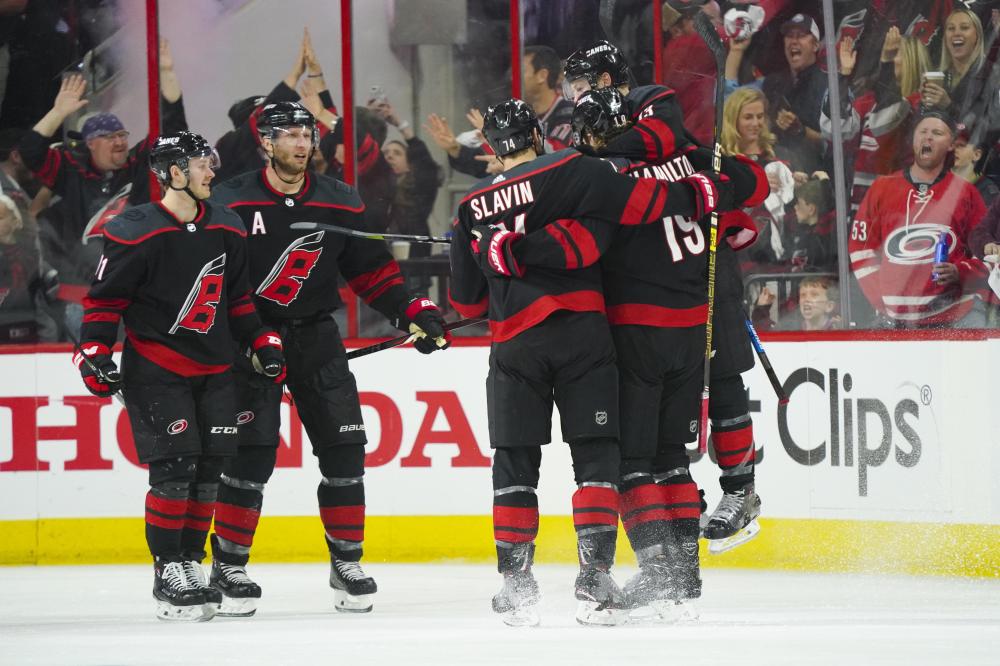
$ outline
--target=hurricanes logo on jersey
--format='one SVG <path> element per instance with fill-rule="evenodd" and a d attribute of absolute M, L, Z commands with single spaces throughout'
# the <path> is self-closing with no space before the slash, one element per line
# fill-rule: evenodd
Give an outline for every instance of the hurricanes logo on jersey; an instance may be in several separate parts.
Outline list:
<path fill-rule="evenodd" d="M 223 293 L 224 271 L 226 255 L 222 254 L 204 265 L 187 296 L 185 302 L 169 332 L 174 335 L 180 327 L 206 335 L 213 325 L 216 313 L 216 307 L 220 301 Z"/>
<path fill-rule="evenodd" d="M 883 245 L 883 252 L 886 258 L 892 263 L 903 265 L 914 265 L 934 263 L 935 259 L 935 246 L 942 232 L 948 234 L 949 248 L 954 248 L 957 241 L 956 235 L 952 229 L 944 225 L 927 223 L 929 224 L 913 224 L 898 228 L 888 235 Z"/>
<path fill-rule="evenodd" d="M 257 295 L 287 307 L 297 298 L 305 281 L 318 261 L 323 250 L 321 244 L 325 231 L 319 231 L 299 238 L 292 242 L 275 263 L 268 275 L 256 290 Z"/>

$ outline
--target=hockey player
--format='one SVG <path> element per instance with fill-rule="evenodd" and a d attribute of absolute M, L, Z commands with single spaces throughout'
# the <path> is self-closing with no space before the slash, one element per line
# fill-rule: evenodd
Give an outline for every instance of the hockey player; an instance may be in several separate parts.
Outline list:
<path fill-rule="evenodd" d="M 334 179 L 306 169 L 318 141 L 314 116 L 297 102 L 280 102 L 263 107 L 257 122 L 268 163 L 264 169 L 237 176 L 215 189 L 214 199 L 239 214 L 248 229 L 248 250 L 252 289 L 263 319 L 284 336 L 288 358 L 287 385 L 317 457 L 322 477 L 316 494 L 331 560 L 330 581 L 337 611 L 368 612 L 377 583 L 361 569 L 365 509 L 364 464 L 366 438 L 355 378 L 348 368 L 344 346 L 332 314 L 342 304 L 336 284 L 341 275 L 356 293 L 400 328 L 418 334 L 415 345 L 422 354 L 449 346 L 440 310 L 429 298 L 412 296 L 404 287 L 402 273 L 383 243 L 323 231 L 303 232 L 289 227 L 299 221 L 324 222 L 364 230 L 364 206 L 355 189 Z M 211 581 L 224 595 L 221 614 L 246 616 L 254 613 L 262 589 L 245 574 L 262 504 L 264 487 L 274 469 L 278 443 L 282 387 L 257 381 L 246 362 L 235 367 L 242 423 L 238 454 L 225 467 L 212 543 L 214 560 Z"/>
<path fill-rule="evenodd" d="M 699 217 L 717 206 L 725 211 L 731 196 L 727 181 L 693 173 L 675 183 L 639 181 L 615 174 L 608 164 L 570 149 L 543 155 L 542 137 L 535 112 L 521 100 L 511 99 L 488 109 L 483 132 L 504 167 L 501 176 L 475 184 L 459 204 L 451 251 L 452 271 L 451 302 L 466 317 L 489 314 L 492 337 L 487 393 L 491 446 L 496 449 L 493 466 L 494 533 L 503 588 L 493 599 L 493 608 L 509 624 L 536 624 L 538 589 L 531 570 L 538 522 L 537 489 L 542 445 L 550 441 L 552 401 L 559 407 L 563 436 L 570 446 L 578 488 L 572 498 L 581 572 L 576 579 L 577 620 L 585 624 L 616 624 L 626 619 L 625 598 L 609 573 L 615 554 L 619 479 L 617 369 L 596 266 L 566 271 L 593 263 L 603 243 L 578 221 L 599 220 L 609 232 L 615 224 L 644 224 L 671 214 Z M 564 269 L 533 269 L 524 274 L 507 252 L 507 241 L 533 231 L 542 237 L 537 256 L 522 257 L 527 263 L 563 262 Z M 481 251 L 469 252 L 474 230 L 483 237 Z M 480 269 L 480 261 L 492 267 L 489 280 Z"/>
<path fill-rule="evenodd" d="M 236 452 L 237 411 L 230 371 L 237 339 L 250 353 L 263 381 L 273 382 L 284 370 L 280 338 L 262 325 L 249 293 L 244 228 L 237 215 L 206 200 L 217 163 L 211 147 L 200 135 L 184 132 L 156 139 L 150 151 L 149 165 L 167 192 L 160 203 L 139 205 L 115 217 L 104 227 L 105 247 L 85 305 L 80 345 L 73 359 L 89 391 L 104 398 L 122 390 L 139 461 L 148 464 L 150 489 L 146 497 L 146 539 L 154 561 L 154 597 L 157 601 L 157 617 L 166 620 L 208 620 L 214 616 L 222 597 L 207 585 L 200 564 L 205 555 L 205 542 L 214 511 L 222 461 Z M 121 375 L 110 354 L 122 319 L 126 333 Z"/>
<path fill-rule="evenodd" d="M 755 360 L 745 331 L 742 304 L 742 276 L 731 247 L 720 245 L 717 260 L 717 285 L 713 324 L 713 357 L 709 414 L 712 424 L 712 442 L 721 471 L 720 483 L 724 494 L 718 506 L 706 520 L 704 536 L 715 543 L 710 546 L 714 552 L 724 552 L 756 536 L 759 530 L 760 500 L 755 491 L 754 478 L 755 448 L 747 394 L 740 374 L 752 368 Z M 630 71 L 618 48 L 604 40 L 570 55 L 565 66 L 565 79 L 571 94 L 579 95 L 590 89 L 615 88 L 625 96 L 632 125 L 598 149 L 598 154 L 646 161 L 656 164 L 668 163 L 682 154 L 701 160 L 694 168 L 707 168 L 707 152 L 695 150 L 698 146 L 683 127 L 681 110 L 673 91 L 663 86 L 629 87 Z M 737 156 L 746 165 L 752 162 Z"/>
<path fill-rule="evenodd" d="M 689 473 L 685 444 L 695 438 L 704 343 L 704 324 L 707 313 L 707 243 L 705 229 L 708 220 L 668 215 L 660 225 L 619 227 L 600 262 L 608 319 L 618 356 L 621 427 L 620 513 L 642 571 L 625 585 L 629 605 L 635 609 L 650 606 L 665 619 L 675 619 L 680 602 L 701 596 L 697 548 L 700 499 L 697 487 Z M 623 98 L 615 88 L 606 88 L 581 95 L 574 113 L 574 138 L 583 151 L 603 148 L 630 127 Z M 673 183 L 695 172 L 694 163 L 710 161 L 710 153 L 701 147 L 658 164 L 615 158 L 609 160 L 621 172 L 636 178 L 656 178 Z M 544 233 L 536 232 L 525 237 L 509 236 L 506 244 L 511 264 L 523 266 L 526 275 L 536 267 L 559 268 L 572 266 L 556 255 L 541 255 L 537 249 L 548 243 Z M 737 201 L 762 199 L 766 194 L 766 177 L 755 166 L 726 158 L 722 172 L 732 177 Z M 744 245 L 754 238 L 753 222 L 740 214 L 723 215 L 726 241 Z M 602 239 L 608 226 L 588 221 L 589 230 Z M 484 238 L 495 239 L 496 230 L 482 230 Z"/>

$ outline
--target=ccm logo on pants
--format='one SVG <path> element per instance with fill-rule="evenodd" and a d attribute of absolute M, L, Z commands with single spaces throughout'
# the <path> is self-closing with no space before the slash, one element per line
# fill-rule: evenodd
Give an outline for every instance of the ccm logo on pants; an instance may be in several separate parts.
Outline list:
<path fill-rule="evenodd" d="M 210 428 L 210 433 L 215 434 L 237 434 L 237 427 L 233 426 L 214 426 Z"/>

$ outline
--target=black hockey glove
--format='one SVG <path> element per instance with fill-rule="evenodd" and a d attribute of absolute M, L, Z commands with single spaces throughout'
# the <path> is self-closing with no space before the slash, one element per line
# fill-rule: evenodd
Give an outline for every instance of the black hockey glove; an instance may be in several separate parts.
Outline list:
<path fill-rule="evenodd" d="M 439 349 L 445 349 L 449 347 L 452 339 L 451 334 L 444 329 L 444 321 L 441 311 L 429 298 L 418 296 L 409 301 L 404 312 L 404 322 L 408 322 L 408 331 L 415 336 L 414 346 L 421 354 L 429 354 Z M 397 319 L 397 327 L 403 328 Z"/>
<path fill-rule="evenodd" d="M 502 227 L 491 225 L 477 225 L 470 230 L 474 238 L 471 243 L 472 252 L 476 257 L 482 271 L 488 275 L 496 275 L 506 277 L 521 277 L 524 273 L 523 267 L 518 264 L 512 250 L 515 242 L 524 236 L 524 234 L 509 231 Z"/>
<path fill-rule="evenodd" d="M 283 344 L 279 335 L 271 330 L 263 329 L 254 336 L 250 351 L 251 361 L 253 367 L 256 372 L 271 379 L 278 384 L 282 383 L 286 375 L 285 360 L 283 354 Z"/>
<path fill-rule="evenodd" d="M 83 344 L 74 355 L 72 360 L 80 372 L 84 383 L 88 391 L 97 397 L 109 397 L 121 390 L 121 375 L 111 356 L 111 350 L 102 343 L 93 342 Z"/>
<path fill-rule="evenodd" d="M 714 211 L 721 213 L 734 209 L 734 193 L 732 183 L 728 176 L 710 171 L 697 172 L 690 176 L 679 181 L 688 184 L 694 191 L 697 210 L 692 219 L 700 219 Z"/>

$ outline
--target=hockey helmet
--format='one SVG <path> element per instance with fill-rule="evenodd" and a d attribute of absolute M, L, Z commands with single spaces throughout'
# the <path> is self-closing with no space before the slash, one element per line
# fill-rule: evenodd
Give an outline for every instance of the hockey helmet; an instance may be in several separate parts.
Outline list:
<path fill-rule="evenodd" d="M 572 117 L 573 139 L 574 145 L 582 145 L 585 132 L 606 142 L 627 129 L 631 126 L 624 98 L 615 87 L 587 91 L 577 101 Z"/>
<path fill-rule="evenodd" d="M 207 157 L 211 159 L 210 165 L 213 170 L 218 170 L 221 165 L 217 152 L 203 137 L 193 132 L 183 131 L 174 134 L 157 137 L 149 153 L 149 166 L 160 182 L 169 184 L 171 180 L 170 167 L 175 164 L 186 176 L 188 172 L 189 159 L 199 157 Z"/>
<path fill-rule="evenodd" d="M 512 98 L 489 107 L 484 117 L 483 134 L 496 155 L 501 157 L 535 146 L 534 134 L 536 130 L 540 133 L 541 129 L 537 116 L 531 106 L 519 99 Z"/>
<path fill-rule="evenodd" d="M 257 122 L 258 132 L 262 135 L 274 140 L 278 130 L 294 127 L 307 127 L 312 131 L 313 139 L 313 146 L 317 146 L 319 142 L 319 135 L 315 117 L 301 104 L 297 102 L 283 101 L 266 105 L 261 109 Z"/>
<path fill-rule="evenodd" d="M 570 83 L 578 79 L 585 79 L 592 88 L 596 88 L 598 79 L 602 73 L 606 72 L 610 75 L 613 87 L 629 83 L 629 67 L 622 53 L 616 46 L 605 40 L 601 40 L 587 48 L 576 51 L 567 58 L 564 68 L 565 80 Z"/>

